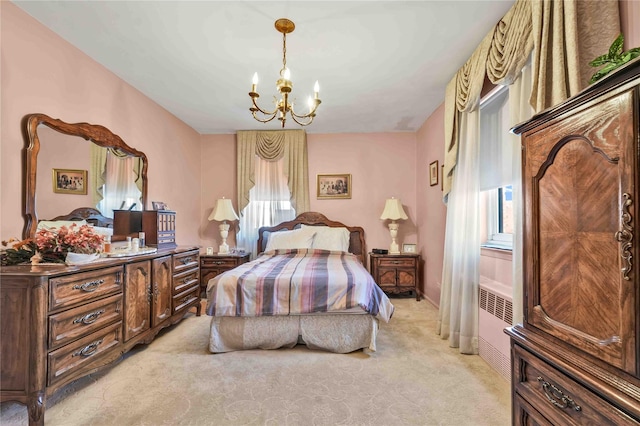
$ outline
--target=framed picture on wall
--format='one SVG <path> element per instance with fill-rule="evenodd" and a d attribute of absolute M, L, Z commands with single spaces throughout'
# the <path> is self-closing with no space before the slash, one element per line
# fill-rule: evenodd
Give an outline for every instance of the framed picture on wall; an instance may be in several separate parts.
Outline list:
<path fill-rule="evenodd" d="M 68 194 L 87 195 L 87 170 L 56 169 L 53 169 L 52 181 L 53 185 L 53 192 L 56 193 Z"/>
<path fill-rule="evenodd" d="M 438 177 L 439 173 L 438 166 L 438 162 L 437 160 L 429 164 L 429 178 L 430 186 L 434 186 L 438 184 Z"/>
<path fill-rule="evenodd" d="M 348 199 L 352 198 L 351 174 L 317 174 L 317 199 Z"/>

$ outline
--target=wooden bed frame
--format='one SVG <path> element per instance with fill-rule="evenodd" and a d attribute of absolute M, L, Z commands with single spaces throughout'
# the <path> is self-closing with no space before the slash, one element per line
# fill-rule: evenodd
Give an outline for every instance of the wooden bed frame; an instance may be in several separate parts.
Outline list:
<path fill-rule="evenodd" d="M 87 207 L 82 207 L 73 210 L 73 211 L 66 215 L 58 216 L 50 220 L 54 221 L 59 220 L 76 221 L 85 220 L 92 225 L 102 227 L 113 228 L 113 219 L 103 216 L 100 211 L 96 209 Z"/>
<path fill-rule="evenodd" d="M 357 227 L 347 226 L 339 222 L 330 220 L 320 213 L 316 212 L 305 212 L 297 216 L 294 220 L 286 222 L 270 227 L 261 227 L 259 230 L 259 235 L 257 247 L 259 254 L 265 250 L 267 243 L 269 234 L 273 232 L 292 230 L 300 227 L 300 225 L 318 226 L 341 227 L 348 228 L 350 235 L 349 252 L 357 256 L 362 264 L 366 266 L 366 248 L 365 244 L 364 231 L 362 227 Z"/>

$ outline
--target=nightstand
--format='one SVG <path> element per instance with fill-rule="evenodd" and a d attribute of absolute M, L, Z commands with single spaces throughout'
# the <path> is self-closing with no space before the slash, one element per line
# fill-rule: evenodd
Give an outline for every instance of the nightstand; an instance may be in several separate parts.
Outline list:
<path fill-rule="evenodd" d="M 371 274 L 376 282 L 385 293 L 397 294 L 411 291 L 415 292 L 416 300 L 420 302 L 419 286 L 420 278 L 419 273 L 420 255 L 413 253 L 389 254 L 379 254 L 369 253 Z"/>
<path fill-rule="evenodd" d="M 213 254 L 209 255 L 200 253 L 200 286 L 201 294 L 204 294 L 203 298 L 206 298 L 206 290 L 209 280 L 224 272 L 232 269 L 240 265 L 249 261 L 250 257 L 250 253 L 240 254 L 235 254 L 231 253 L 227 254 Z"/>

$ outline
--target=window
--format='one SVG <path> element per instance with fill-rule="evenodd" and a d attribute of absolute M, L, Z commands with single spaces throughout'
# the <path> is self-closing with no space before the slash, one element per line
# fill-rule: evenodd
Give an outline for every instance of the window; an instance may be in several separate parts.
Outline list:
<path fill-rule="evenodd" d="M 498 87 L 483 98 L 480 107 L 480 184 L 485 221 L 482 246 L 503 249 L 512 249 L 514 223 L 513 218 L 513 193 L 511 184 L 512 168 L 512 155 L 513 149 L 509 134 L 511 126 L 509 119 L 508 89 L 504 87 Z"/>

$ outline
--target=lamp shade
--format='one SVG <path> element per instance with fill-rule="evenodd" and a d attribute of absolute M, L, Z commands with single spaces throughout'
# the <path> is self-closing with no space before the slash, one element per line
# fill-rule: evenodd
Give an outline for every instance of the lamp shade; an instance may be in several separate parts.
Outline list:
<path fill-rule="evenodd" d="M 208 218 L 208 220 L 223 221 L 230 221 L 239 220 L 238 216 L 234 210 L 230 199 L 223 198 L 217 200 L 216 206 Z"/>
<path fill-rule="evenodd" d="M 409 218 L 405 213 L 403 209 L 401 201 L 398 199 L 392 198 L 386 200 L 384 210 L 381 215 L 380 219 L 386 219 L 397 220 L 401 219 L 405 220 Z"/>

